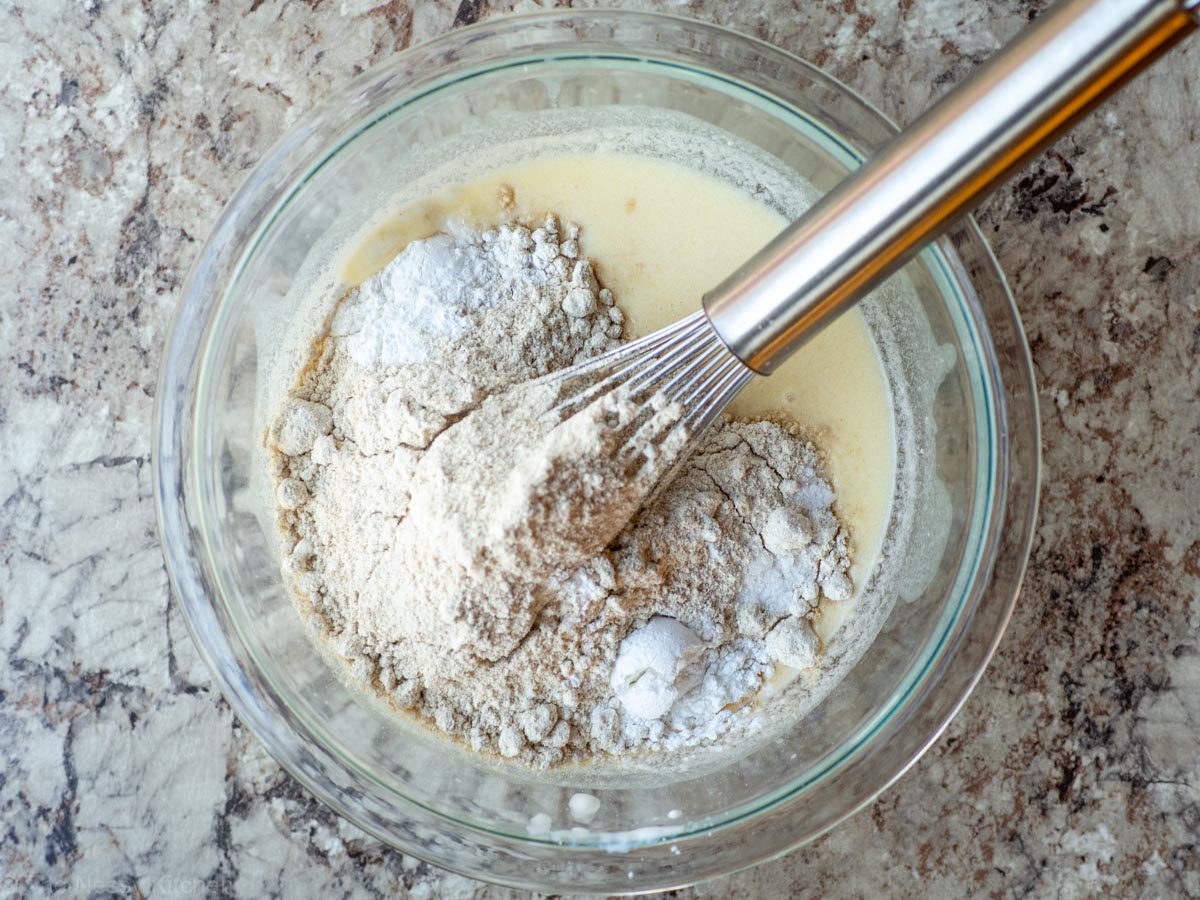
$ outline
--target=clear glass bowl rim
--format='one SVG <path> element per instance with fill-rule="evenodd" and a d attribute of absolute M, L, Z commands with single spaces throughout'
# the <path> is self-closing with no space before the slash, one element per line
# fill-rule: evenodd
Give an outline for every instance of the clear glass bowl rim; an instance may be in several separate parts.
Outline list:
<path fill-rule="evenodd" d="M 371 69 L 305 115 L 258 163 L 225 209 L 186 278 L 164 355 L 156 398 L 153 466 L 156 510 L 168 575 L 195 643 L 232 707 L 285 769 L 327 805 L 381 839 L 417 857 L 471 876 L 532 889 L 580 888 L 578 881 L 559 882 L 532 871 L 530 853 L 545 862 L 571 850 L 474 830 L 422 808 L 400 807 L 392 815 L 427 819 L 430 826 L 462 830 L 455 840 L 478 840 L 500 864 L 481 868 L 440 850 L 438 842 L 420 844 L 388 827 L 389 817 L 352 800 L 344 779 L 330 778 L 328 766 L 339 761 L 298 740 L 257 692 L 262 688 L 247 677 L 210 584 L 188 502 L 188 432 L 194 405 L 194 379 L 205 340 L 225 291 L 222 278 L 238 235 L 253 235 L 270 220 L 278 201 L 312 173 L 307 164 L 323 124 L 382 90 L 397 75 L 428 62 L 436 71 L 426 78 L 422 91 L 437 90 L 462 63 L 459 52 L 488 38 L 536 25 L 563 25 L 562 36 L 572 34 L 571 23 L 641 25 L 733 41 L 800 71 L 806 78 L 833 90 L 876 125 L 894 134 L 896 127 L 848 88 L 792 54 L 728 29 L 677 16 L 612 10 L 590 10 L 497 17 L 420 44 Z M 812 826 L 793 823 L 773 841 L 758 841 L 737 864 L 711 871 L 682 864 L 687 857 L 668 852 L 667 842 L 638 846 L 629 859 L 631 880 L 591 886 L 609 892 L 677 887 L 753 865 L 813 840 L 867 804 L 904 773 L 937 738 L 974 687 L 995 650 L 1015 604 L 1029 551 L 1037 512 L 1040 442 L 1032 364 L 1016 310 L 1002 273 L 974 222 L 966 219 L 944 239 L 953 249 L 950 260 L 965 258 L 973 262 L 973 279 L 964 270 L 954 274 L 969 300 L 983 283 L 1011 319 L 1004 326 L 1018 338 L 1009 364 L 1024 389 L 1009 397 L 996 394 L 999 403 L 1026 402 L 1020 418 L 1026 433 L 997 435 L 1000 453 L 1024 450 L 1021 490 L 1014 490 L 1012 469 L 1002 465 L 997 515 L 1007 516 L 1008 540 L 991 533 L 993 552 L 1003 555 L 951 636 L 950 653 L 937 657 L 907 705 L 888 721 L 893 732 L 915 719 L 914 706 L 923 706 L 920 732 L 867 749 L 884 775 L 841 798 L 839 814 Z M 783 791 L 781 797 L 748 816 L 721 824 L 707 838 L 761 825 L 768 812 L 775 821 L 795 819 L 807 791 Z M 564 40 L 562 54 L 575 59 L 606 54 L 585 52 Z M 994 370 L 990 374 L 1003 393 L 1014 388 Z M 951 679 L 956 689 L 939 693 L 930 688 Z M 705 74 L 729 74 L 700 67 L 693 58 L 685 63 Z M 635 57 L 626 47 L 614 45 L 613 54 Z M 985 600 L 990 616 L 976 615 Z M 655 48 L 664 57 L 676 48 Z"/>

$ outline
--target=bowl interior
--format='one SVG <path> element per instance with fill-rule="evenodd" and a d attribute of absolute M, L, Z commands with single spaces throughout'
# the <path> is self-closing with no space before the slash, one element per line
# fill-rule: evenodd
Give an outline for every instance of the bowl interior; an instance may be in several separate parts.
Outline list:
<path fill-rule="evenodd" d="M 283 582 L 263 485 L 263 435 L 281 361 L 297 351 L 298 308 L 315 285 L 336 289 L 328 262 L 362 222 L 385 204 L 535 153 L 611 145 L 631 153 L 662 155 L 663 136 L 678 131 L 674 161 L 699 167 L 723 141 L 749 157 L 761 199 L 793 217 L 802 204 L 796 176 L 824 192 L 888 137 L 888 125 L 842 88 L 797 61 L 736 35 L 674 19 L 557 16 L 454 36 L 455 54 L 433 42 L 426 58 L 396 64 L 314 115 L 253 176 L 220 225 L 191 281 L 172 346 L 189 343 L 189 355 L 165 362 L 164 385 L 176 378 L 184 395 L 159 423 L 178 438 L 172 448 L 181 478 L 173 488 L 188 521 L 185 552 L 164 525 L 173 576 L 198 642 L 241 713 L 289 768 L 335 807 L 385 839 L 442 865 L 505 881 L 601 888 L 664 886 L 741 866 L 829 828 L 897 776 L 953 712 L 963 690 L 935 714 L 919 708 L 971 632 L 998 552 L 1009 474 L 1009 405 L 984 304 L 1008 297 L 972 234 L 929 248 L 864 307 L 896 400 L 897 488 L 886 552 L 905 563 L 875 576 L 867 590 L 879 634 L 842 680 L 798 722 L 783 715 L 732 753 L 699 752 L 663 766 L 567 768 L 538 774 L 482 759 L 406 723 L 345 681 L 341 667 L 318 654 Z M 758 815 L 787 804 L 793 813 L 790 833 L 761 841 L 743 831 Z M 601 798 L 600 812 L 586 830 L 575 829 L 566 812 L 570 796 L 583 789 Z M 983 660 L 999 634 L 994 611 L 986 619 Z M 551 833 L 529 833 L 535 813 L 551 816 Z M 1001 596 L 1001 627 L 1013 597 Z M 908 731 L 920 710 L 921 733 Z M 703 844 L 702 855 L 679 850 Z M 690 144 L 695 158 L 677 157 Z"/>

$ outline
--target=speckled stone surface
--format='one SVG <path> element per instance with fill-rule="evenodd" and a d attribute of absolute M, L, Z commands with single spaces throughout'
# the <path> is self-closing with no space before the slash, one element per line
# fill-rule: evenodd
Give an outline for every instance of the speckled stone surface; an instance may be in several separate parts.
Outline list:
<path fill-rule="evenodd" d="M 509 7 L 475 0 L 421 4 L 367 0 L 156 2 L 128 0 L 0 2 L 0 649 L 0 897 L 286 896 L 499 898 L 513 896 L 400 856 L 327 812 L 275 766 L 214 689 L 170 600 L 153 519 L 148 451 L 158 355 L 183 276 L 203 237 L 246 169 L 295 118 L 350 76 L 405 45 Z M 1200 113 L 1200 40 L 1193 40 L 1003 190 L 980 214 L 1027 323 L 1040 388 L 1046 464 L 1041 523 L 1025 592 L 998 656 L 961 715 L 913 770 L 869 808 L 816 844 L 764 867 L 678 895 L 690 897 L 903 896 L 1200 896 Z M 639 3 L 730 24 L 814 60 L 903 122 L 1015 33 L 1044 4 L 1037 0 L 761 0 L 750 2 Z"/>

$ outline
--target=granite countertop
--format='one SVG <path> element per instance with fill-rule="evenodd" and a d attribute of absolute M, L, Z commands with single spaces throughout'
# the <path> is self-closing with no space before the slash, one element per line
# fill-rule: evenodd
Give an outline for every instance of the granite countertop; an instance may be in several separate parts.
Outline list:
<path fill-rule="evenodd" d="M 274 764 L 215 689 L 170 598 L 154 524 L 149 458 L 156 366 L 184 273 L 223 204 L 262 151 L 304 111 L 351 76 L 410 43 L 509 8 L 506 3 L 340 0 L 156 3 L 131 0 L 0 2 L 0 266 L 10 286 L 0 298 L 0 673 L 0 896 L 386 896 L 492 898 L 514 897 L 393 852 L 324 809 Z M 979 216 L 1011 281 L 1032 345 L 1042 409 L 1045 470 L 1041 520 L 1025 590 L 998 656 L 950 729 L 900 783 L 831 835 L 780 860 L 678 897 L 1200 895 L 1200 194 L 1200 39 L 1194 39 L 1018 177 Z M 910 119 L 1045 7 L 1041 0 L 766 0 L 662 2 L 636 4 L 726 23 L 812 59 L 902 122 Z"/>

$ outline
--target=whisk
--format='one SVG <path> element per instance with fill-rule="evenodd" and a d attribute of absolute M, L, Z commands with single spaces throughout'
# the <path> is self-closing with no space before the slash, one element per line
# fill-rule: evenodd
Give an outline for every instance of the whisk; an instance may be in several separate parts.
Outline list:
<path fill-rule="evenodd" d="M 703 311 L 641 339 L 547 378 L 557 386 L 550 416 L 569 417 L 610 395 L 632 403 L 641 414 L 614 417 L 613 426 L 627 431 L 626 451 L 634 468 L 682 429 L 686 440 L 674 442 L 673 458 L 658 466 L 651 481 L 655 490 L 667 479 L 695 436 L 717 417 L 756 374 L 769 375 L 802 344 L 896 270 L 1033 155 L 1200 24 L 1200 0 L 1064 0 L 1042 14 L 1035 23 L 858 169 L 703 299 Z M 675 415 L 662 416 L 663 408 L 675 408 Z"/>

